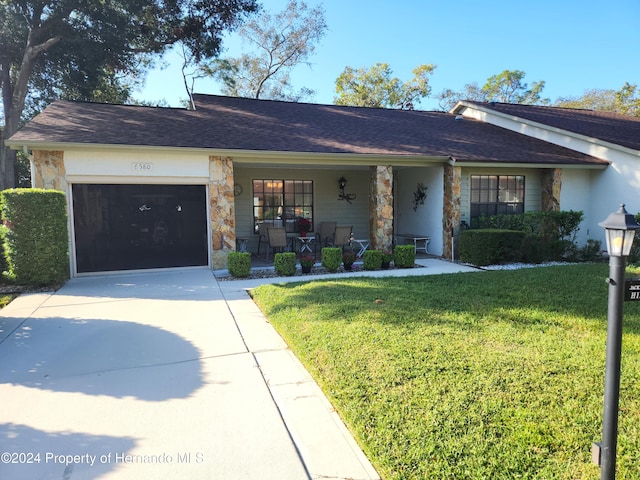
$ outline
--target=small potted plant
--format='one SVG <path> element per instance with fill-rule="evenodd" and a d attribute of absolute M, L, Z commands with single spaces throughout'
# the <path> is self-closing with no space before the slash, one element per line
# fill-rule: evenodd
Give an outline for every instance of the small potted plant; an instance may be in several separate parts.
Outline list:
<path fill-rule="evenodd" d="M 301 217 L 298 221 L 298 227 L 300 234 L 301 237 L 306 237 L 307 233 L 311 230 L 312 225 L 310 221 L 307 219 L 303 217 Z"/>
<path fill-rule="evenodd" d="M 343 255 L 343 261 L 344 269 L 348 271 L 352 270 L 353 263 L 354 263 L 356 259 L 356 255 L 354 252 L 350 251 L 351 252 L 345 252 Z"/>
<path fill-rule="evenodd" d="M 394 256 L 392 252 L 385 250 L 382 255 L 382 263 L 381 268 L 383 269 L 387 269 L 390 267 L 391 261 L 393 261 Z"/>
<path fill-rule="evenodd" d="M 315 263 L 315 259 L 313 256 L 309 255 L 305 255 L 300 258 L 299 263 L 300 261 L 301 269 L 302 273 L 307 273 L 305 274 L 311 273 L 312 267 L 313 267 Z"/>

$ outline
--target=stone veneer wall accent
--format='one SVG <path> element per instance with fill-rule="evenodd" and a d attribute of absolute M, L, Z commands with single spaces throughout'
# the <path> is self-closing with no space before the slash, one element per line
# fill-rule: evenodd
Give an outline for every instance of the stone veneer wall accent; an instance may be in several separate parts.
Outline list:
<path fill-rule="evenodd" d="M 562 182 L 562 169 L 557 168 L 555 169 L 542 170 L 541 187 L 541 211 L 560 211 L 560 197 Z"/>
<path fill-rule="evenodd" d="M 64 151 L 43 151 L 35 150 L 33 154 L 34 169 L 32 181 L 33 187 L 38 188 L 59 190 L 68 194 L 68 184 L 66 180 L 66 171 L 64 163 Z"/>
<path fill-rule="evenodd" d="M 452 231 L 458 232 L 460 223 L 461 191 L 461 167 L 458 167 L 446 164 L 444 168 L 444 193 L 443 230 L 443 243 L 444 241 L 443 256 L 450 259 L 452 255 Z"/>
<path fill-rule="evenodd" d="M 391 249 L 393 242 L 393 195 L 392 191 L 393 179 L 393 172 L 391 166 L 372 166 L 370 169 L 370 204 L 369 208 L 370 214 L 370 231 L 371 249 L 382 250 L 387 249 Z"/>
<path fill-rule="evenodd" d="M 223 157 L 209 156 L 209 187 L 210 209 L 210 220 L 212 239 L 211 249 L 212 265 L 213 269 L 222 269 L 227 267 L 227 256 L 229 251 L 235 251 L 236 245 L 235 220 L 234 177 L 232 157 Z"/>

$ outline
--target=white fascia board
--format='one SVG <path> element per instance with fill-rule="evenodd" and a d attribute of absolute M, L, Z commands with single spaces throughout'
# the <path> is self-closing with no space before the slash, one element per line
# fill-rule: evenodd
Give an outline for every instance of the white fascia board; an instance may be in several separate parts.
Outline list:
<path fill-rule="evenodd" d="M 510 130 L 525 135 L 596 157 L 609 160 L 604 149 L 614 149 L 640 158 L 640 151 L 602 140 L 544 124 L 493 110 L 491 108 L 468 103 L 464 101 L 459 101 L 451 112 Z M 566 140 L 567 138 L 578 140 L 587 144 L 584 149 Z M 492 116 L 506 121 L 500 122 L 491 121 Z M 548 132 L 559 136 L 555 138 L 541 132 Z"/>
<path fill-rule="evenodd" d="M 41 142 L 21 142 L 14 141 L 5 143 L 13 149 L 44 150 L 58 151 L 73 150 L 92 150 L 149 151 L 182 152 L 213 156 L 230 157 L 237 163 L 290 164 L 321 165 L 373 165 L 414 166 L 429 164 L 442 164 L 449 160 L 448 156 L 411 155 L 393 154 L 324 153 L 304 152 L 243 150 L 179 147 L 100 144 Z"/>
<path fill-rule="evenodd" d="M 526 164 L 511 162 L 502 162 L 494 163 L 474 161 L 463 161 L 452 159 L 448 162 L 451 166 L 462 167 L 500 168 L 521 169 L 537 168 L 542 169 L 553 169 L 557 168 L 564 169 L 595 170 L 603 170 L 607 168 L 609 164 L 594 164 L 586 165 L 582 164 L 578 165 L 570 164 L 543 164 L 531 163 Z"/>

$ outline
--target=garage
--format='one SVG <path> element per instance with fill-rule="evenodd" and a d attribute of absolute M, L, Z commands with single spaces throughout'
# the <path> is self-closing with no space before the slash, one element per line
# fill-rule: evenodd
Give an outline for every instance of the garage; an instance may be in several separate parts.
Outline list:
<path fill-rule="evenodd" d="M 177 267 L 208 266 L 206 189 L 204 185 L 126 184 L 76 184 L 71 185 L 76 268 L 78 273 L 87 273 Z"/>

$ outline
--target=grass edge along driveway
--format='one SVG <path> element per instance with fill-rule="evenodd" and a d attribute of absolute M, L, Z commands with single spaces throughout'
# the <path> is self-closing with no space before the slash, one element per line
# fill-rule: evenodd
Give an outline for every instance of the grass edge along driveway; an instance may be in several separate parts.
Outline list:
<path fill-rule="evenodd" d="M 384 480 L 429 478 L 436 479 L 598 479 L 600 469 L 591 463 L 591 442 L 600 440 L 605 358 L 608 265 L 592 264 L 416 277 L 343 279 L 261 286 L 252 292 L 255 301 L 318 382 Z M 640 478 L 640 303 L 626 302 L 625 307 L 617 471 L 619 478 Z"/>

